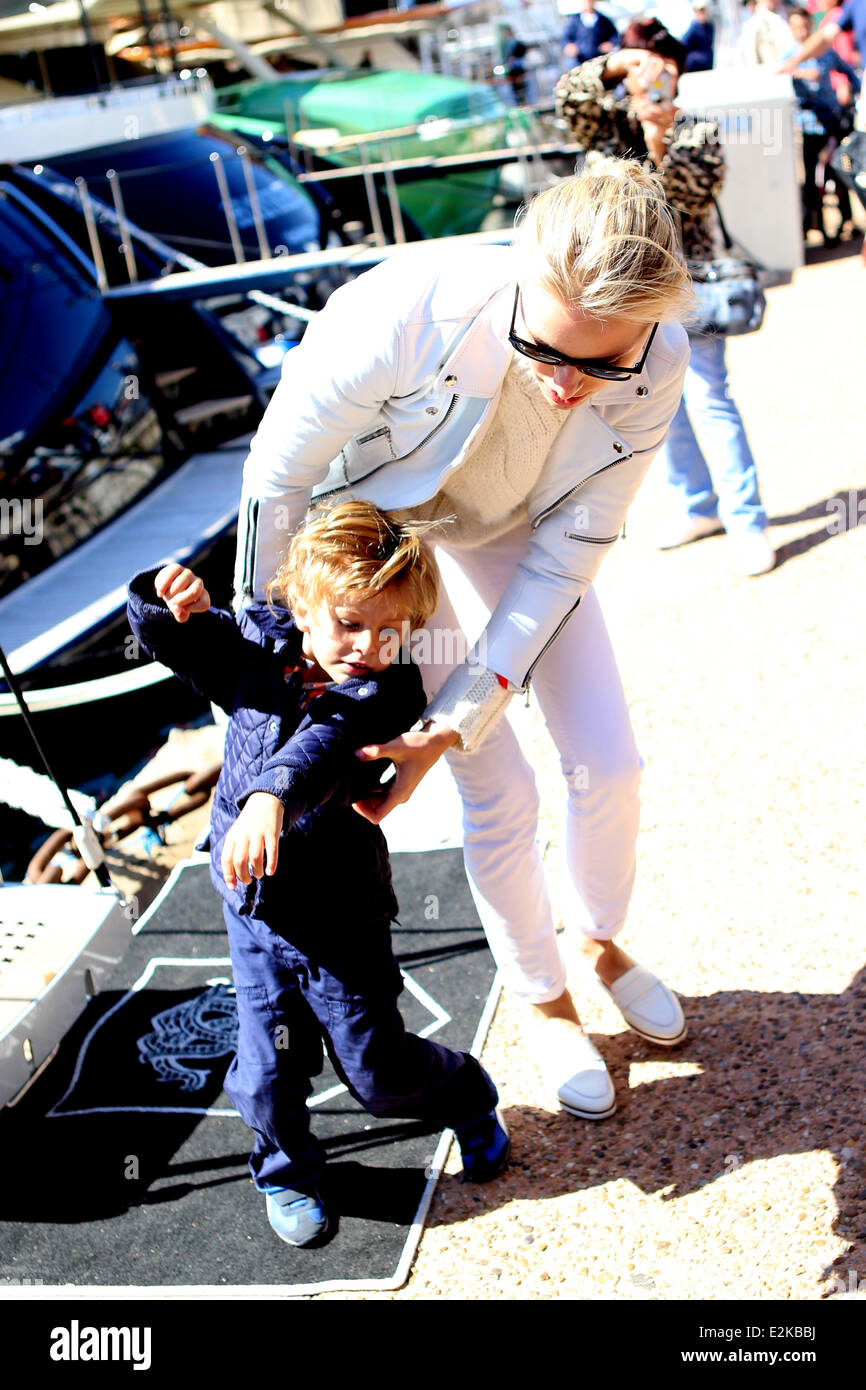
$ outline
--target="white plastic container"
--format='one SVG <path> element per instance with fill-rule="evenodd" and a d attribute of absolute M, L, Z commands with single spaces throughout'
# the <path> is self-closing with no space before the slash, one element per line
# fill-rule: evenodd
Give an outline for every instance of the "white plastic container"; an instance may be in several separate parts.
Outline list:
<path fill-rule="evenodd" d="M 795 102 L 791 78 L 775 74 L 769 66 L 722 68 L 682 75 L 677 90 L 677 106 L 687 114 L 717 121 L 726 163 L 726 177 L 719 203 L 730 234 L 767 270 L 782 272 L 792 271 L 803 263 L 802 219 L 793 123 Z"/>

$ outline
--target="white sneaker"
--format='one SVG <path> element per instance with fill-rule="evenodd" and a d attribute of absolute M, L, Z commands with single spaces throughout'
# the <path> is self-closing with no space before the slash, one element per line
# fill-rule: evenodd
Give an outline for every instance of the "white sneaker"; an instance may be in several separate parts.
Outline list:
<path fill-rule="evenodd" d="M 669 523 L 662 528 L 660 537 L 656 542 L 656 549 L 663 550 L 677 548 L 708 536 L 721 533 L 724 529 L 719 517 L 687 516 Z"/>
<path fill-rule="evenodd" d="M 549 1020 L 534 1030 L 532 1050 L 548 1089 L 555 1093 L 561 1107 L 569 1113 L 588 1120 L 600 1120 L 613 1115 L 616 1109 L 615 1090 L 603 1059 L 591 1042 L 579 1028 L 559 1020 Z"/>
<path fill-rule="evenodd" d="M 776 562 L 776 554 L 769 542 L 766 531 L 750 530 L 730 535 L 728 546 L 731 567 L 736 573 L 746 576 L 756 576 L 772 571 Z"/>

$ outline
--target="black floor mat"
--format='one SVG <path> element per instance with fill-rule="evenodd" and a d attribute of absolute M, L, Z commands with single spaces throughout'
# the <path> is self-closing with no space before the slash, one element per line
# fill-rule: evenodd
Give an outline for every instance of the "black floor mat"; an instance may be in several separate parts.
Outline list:
<path fill-rule="evenodd" d="M 417 1238 L 416 1220 L 429 1195 L 428 1171 L 441 1136 L 414 1121 L 378 1120 L 361 1111 L 327 1062 L 311 1101 L 314 1130 L 328 1150 L 327 1200 L 337 1215 L 334 1234 L 320 1249 L 294 1250 L 274 1237 L 248 1172 L 249 1133 L 220 1088 L 232 1054 L 236 1024 L 227 943 L 219 901 L 208 880 L 206 864 L 182 865 L 134 937 L 119 969 L 66 1036 L 55 1058 L 14 1106 L 0 1113 L 0 1280 L 38 1285 L 204 1287 L 389 1285 L 403 1276 Z M 393 942 L 407 981 L 400 1006 L 409 1028 L 466 1051 L 473 1045 L 495 972 L 463 872 L 460 849 L 391 856 L 402 917 Z"/>

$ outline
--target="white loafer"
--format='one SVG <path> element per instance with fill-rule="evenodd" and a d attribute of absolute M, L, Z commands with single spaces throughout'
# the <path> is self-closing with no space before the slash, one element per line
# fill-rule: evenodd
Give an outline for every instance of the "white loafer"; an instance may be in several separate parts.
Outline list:
<path fill-rule="evenodd" d="M 682 1009 L 676 995 L 657 977 L 639 965 L 635 965 L 610 986 L 599 981 L 617 1006 L 629 1027 L 644 1039 L 662 1046 L 675 1046 L 687 1036 L 687 1029 Z"/>
<path fill-rule="evenodd" d="M 567 1035 L 560 1029 L 544 1037 L 550 1023 L 541 1026 L 540 1035 L 533 1040 L 536 1059 L 549 1089 L 555 1092 L 561 1107 L 569 1113 L 588 1120 L 599 1120 L 610 1117 L 616 1110 L 615 1090 L 603 1059 L 595 1047 L 581 1031 L 569 1029 Z"/>

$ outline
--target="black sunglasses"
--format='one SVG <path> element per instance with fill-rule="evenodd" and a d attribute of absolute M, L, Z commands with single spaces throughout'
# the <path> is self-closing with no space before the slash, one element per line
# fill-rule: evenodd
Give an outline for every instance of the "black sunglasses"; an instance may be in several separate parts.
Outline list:
<path fill-rule="evenodd" d="M 554 366 L 567 365 L 578 369 L 588 376 L 609 381 L 626 381 L 632 376 L 642 372 L 659 323 L 654 323 L 646 343 L 642 357 L 637 365 L 630 368 L 601 364 L 596 360 L 585 361 L 569 357 L 552 349 L 535 344 L 519 337 L 514 331 L 518 304 L 520 296 L 520 286 L 518 285 L 515 292 L 514 304 L 508 338 L 509 342 L 514 349 L 527 357 L 545 364 Z"/>

